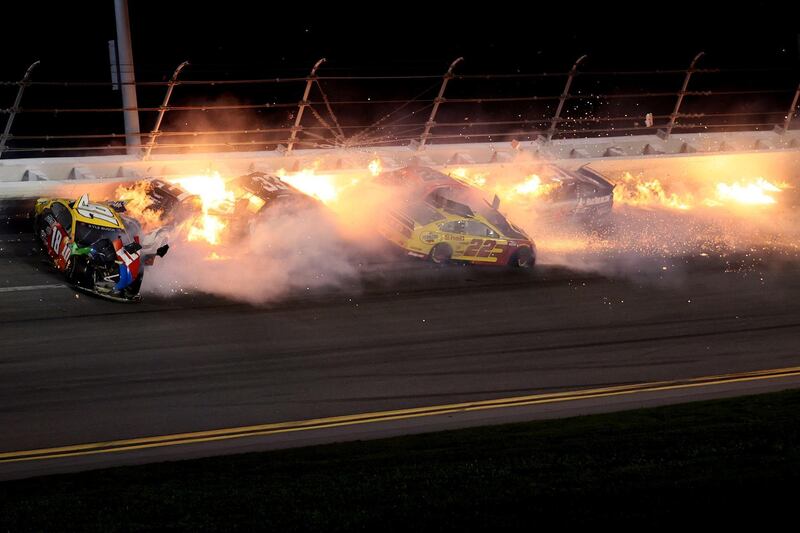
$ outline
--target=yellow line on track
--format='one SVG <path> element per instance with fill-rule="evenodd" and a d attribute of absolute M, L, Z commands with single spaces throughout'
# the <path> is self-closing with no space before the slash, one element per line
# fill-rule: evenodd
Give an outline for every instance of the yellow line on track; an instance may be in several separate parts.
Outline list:
<path fill-rule="evenodd" d="M 143 449 L 285 433 L 391 421 L 464 412 L 542 404 L 574 401 L 651 392 L 712 386 L 723 384 L 800 376 L 800 366 L 787 368 L 764 370 L 669 381 L 654 382 L 554 393 L 539 394 L 515 397 L 348 415 L 289 422 L 285 422 L 139 438 L 0 453 L 0 463 L 49 459 L 115 452 L 123 452 Z"/>

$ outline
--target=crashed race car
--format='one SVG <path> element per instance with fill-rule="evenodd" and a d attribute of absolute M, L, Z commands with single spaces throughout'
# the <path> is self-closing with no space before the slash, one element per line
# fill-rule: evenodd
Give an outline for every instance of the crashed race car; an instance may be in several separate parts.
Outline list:
<path fill-rule="evenodd" d="M 321 203 L 285 182 L 276 175 L 259 172 L 252 172 L 229 181 L 225 184 L 233 193 L 233 201 L 226 201 L 216 207 L 209 213 L 226 220 L 226 231 L 235 236 L 241 236 L 252 230 L 253 224 L 257 223 L 259 216 L 271 209 L 282 206 L 295 212 L 310 209 L 323 208 Z M 153 233 L 155 241 L 172 231 L 185 220 L 200 213 L 202 209 L 202 203 L 199 197 L 188 192 L 178 184 L 158 178 L 152 178 L 147 181 L 145 190 L 149 201 L 148 209 L 158 214 L 162 225 Z"/>
<path fill-rule="evenodd" d="M 34 228 L 53 266 L 65 275 L 69 283 L 81 290 L 106 298 L 119 301 L 139 301 L 145 265 L 153 264 L 156 256 L 163 257 L 170 247 L 166 244 L 155 250 L 147 249 L 140 243 L 138 222 L 122 215 L 125 209 L 121 202 L 93 203 L 89 201 L 88 194 L 84 194 L 78 200 L 41 198 L 37 200 L 34 210 Z"/>
<path fill-rule="evenodd" d="M 390 190 L 393 201 L 379 225 L 378 232 L 411 256 L 428 259 L 437 264 L 456 262 L 475 264 L 506 265 L 523 268 L 532 268 L 536 260 L 536 247 L 531 238 L 508 221 L 499 211 L 499 200 L 496 196 L 492 203 L 487 202 L 480 190 L 428 167 L 408 167 L 383 173 L 374 178 L 375 185 Z"/>
<path fill-rule="evenodd" d="M 596 171 L 585 165 L 573 171 L 566 170 L 552 165 L 543 165 L 538 174 L 545 186 L 551 186 L 550 193 L 545 195 L 541 215 L 552 218 L 571 218 L 581 223 L 589 225 L 602 225 L 607 223 L 613 208 L 613 193 L 614 185 Z"/>
<path fill-rule="evenodd" d="M 296 213 L 308 209 L 320 209 L 324 206 L 316 199 L 304 193 L 282 180 L 276 175 L 259 172 L 254 172 L 235 179 L 229 184 L 234 190 L 235 200 L 231 214 L 236 221 L 248 228 L 256 221 L 258 216 L 269 210 L 281 207 L 289 209 Z"/>
<path fill-rule="evenodd" d="M 152 178 L 146 181 L 146 192 L 149 202 L 147 208 L 159 214 L 162 223 L 169 223 L 184 219 L 188 216 L 200 212 L 202 203 L 199 197 L 184 190 L 180 186 L 158 178 Z"/>

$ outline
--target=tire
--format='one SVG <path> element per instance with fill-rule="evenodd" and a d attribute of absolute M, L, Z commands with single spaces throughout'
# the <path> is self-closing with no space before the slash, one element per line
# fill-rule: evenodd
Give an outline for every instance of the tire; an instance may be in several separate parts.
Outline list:
<path fill-rule="evenodd" d="M 68 282 L 74 285 L 82 287 L 90 290 L 94 288 L 93 274 L 90 266 L 84 258 L 76 257 L 78 258 L 70 258 L 66 269 L 66 273 Z"/>
<path fill-rule="evenodd" d="M 452 247 L 448 244 L 444 243 L 439 243 L 434 246 L 431 250 L 429 256 L 431 261 L 436 264 L 441 265 L 449 263 L 452 257 L 453 251 Z"/>
<path fill-rule="evenodd" d="M 535 264 L 536 259 L 535 254 L 531 248 L 527 246 L 525 246 L 518 249 L 512 256 L 509 264 L 512 268 L 527 269 L 532 269 Z"/>

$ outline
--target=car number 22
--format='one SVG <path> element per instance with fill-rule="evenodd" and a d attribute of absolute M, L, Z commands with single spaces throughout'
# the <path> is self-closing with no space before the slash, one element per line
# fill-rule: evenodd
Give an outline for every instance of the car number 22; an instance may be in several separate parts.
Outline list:
<path fill-rule="evenodd" d="M 496 240 L 488 239 L 487 240 L 481 239 L 472 239 L 463 254 L 466 257 L 497 257 L 505 248 L 504 244 L 498 245 Z M 492 253 L 495 248 L 499 248 L 500 250 L 494 254 Z"/>

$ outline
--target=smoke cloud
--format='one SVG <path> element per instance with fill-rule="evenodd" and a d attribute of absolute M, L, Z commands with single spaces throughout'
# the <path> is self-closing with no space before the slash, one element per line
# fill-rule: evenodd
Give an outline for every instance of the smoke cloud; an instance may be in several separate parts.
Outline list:
<path fill-rule="evenodd" d="M 501 197 L 501 211 L 536 241 L 539 264 L 555 265 L 617 277 L 661 283 L 666 276 L 679 283 L 689 261 L 714 261 L 732 265 L 744 259 L 754 265 L 775 255 L 791 262 L 800 259 L 800 224 L 797 169 L 784 163 L 770 164 L 744 156 L 728 157 L 709 156 L 671 163 L 655 162 L 635 169 L 618 163 L 616 168 L 597 168 L 616 185 L 614 213 L 606 226 L 586 226 L 567 217 L 553 217 L 546 208 L 548 199 L 530 178 L 541 168 L 539 161 L 526 157 L 512 163 L 484 168 L 446 168 L 442 170 L 482 188 L 488 201 L 496 194 Z M 375 229 L 384 211 L 405 199 L 388 196 L 392 193 L 370 185 L 370 172 L 321 174 L 308 170 L 285 174 L 283 180 L 326 201 L 326 206 L 312 209 L 268 208 L 248 231 L 228 234 L 217 244 L 188 240 L 185 226 L 172 233 L 170 253 L 147 270 L 144 291 L 163 296 L 198 291 L 256 304 L 268 303 L 302 292 L 341 287 L 358 288 L 365 263 L 397 260 Z M 780 186 L 779 191 L 766 190 L 774 204 L 747 204 L 748 185 L 759 178 Z M 743 204 L 720 195 L 721 186 L 742 185 Z"/>
<path fill-rule="evenodd" d="M 349 256 L 347 243 L 338 230 L 335 220 L 329 214 L 317 209 L 309 209 L 298 212 L 276 207 L 257 221 L 251 231 L 237 239 L 227 240 L 212 249 L 204 242 L 179 239 L 172 247 L 169 254 L 148 270 L 145 285 L 146 292 L 166 296 L 187 292 L 201 291 L 251 303 L 267 303 L 296 292 L 341 285 L 356 278 L 357 270 Z"/>

